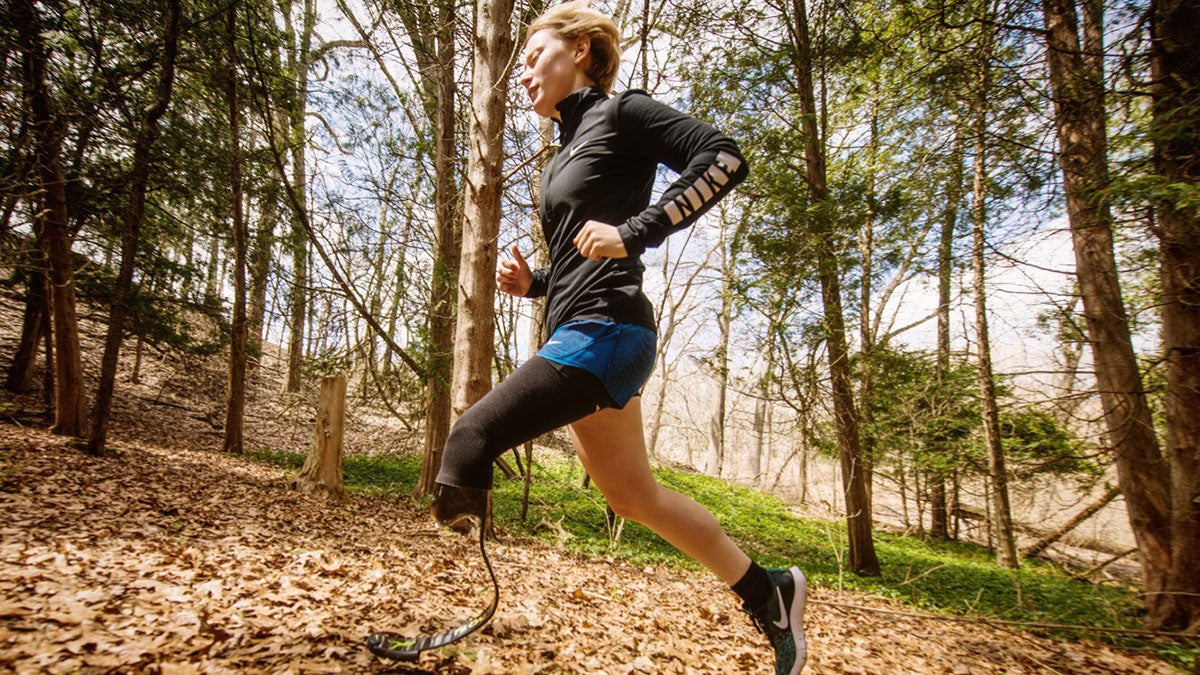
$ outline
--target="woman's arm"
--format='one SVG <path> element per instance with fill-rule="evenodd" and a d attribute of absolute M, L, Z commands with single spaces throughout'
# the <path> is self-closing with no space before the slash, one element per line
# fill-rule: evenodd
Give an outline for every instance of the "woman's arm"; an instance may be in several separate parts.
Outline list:
<path fill-rule="evenodd" d="M 639 214 L 618 225 L 617 229 L 628 255 L 638 255 L 647 248 L 659 246 L 669 234 L 689 226 L 747 176 L 748 166 L 735 142 L 709 125 L 655 101 L 643 92 L 634 90 L 621 94 L 617 103 L 618 136 L 625 147 L 654 159 L 680 173 L 679 177 L 664 190 L 658 201 Z"/>

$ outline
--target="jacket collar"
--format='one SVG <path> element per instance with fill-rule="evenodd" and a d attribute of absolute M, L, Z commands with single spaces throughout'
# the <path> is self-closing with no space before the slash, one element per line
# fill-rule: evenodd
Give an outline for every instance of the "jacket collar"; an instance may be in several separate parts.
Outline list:
<path fill-rule="evenodd" d="M 555 106 L 561 117 L 559 124 L 560 134 L 560 145 L 564 146 L 571 141 L 577 130 L 584 114 L 598 102 L 607 99 L 608 95 L 600 87 L 593 85 L 576 90 L 568 95 Z"/>

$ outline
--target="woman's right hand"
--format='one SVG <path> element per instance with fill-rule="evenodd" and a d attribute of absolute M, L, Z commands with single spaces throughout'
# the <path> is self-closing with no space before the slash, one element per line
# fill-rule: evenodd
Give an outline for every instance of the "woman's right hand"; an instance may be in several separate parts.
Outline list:
<path fill-rule="evenodd" d="M 532 284 L 532 271 L 520 252 L 516 244 L 511 247 L 512 258 L 505 258 L 498 261 L 496 281 L 499 289 L 507 294 L 519 297 L 526 296 Z"/>

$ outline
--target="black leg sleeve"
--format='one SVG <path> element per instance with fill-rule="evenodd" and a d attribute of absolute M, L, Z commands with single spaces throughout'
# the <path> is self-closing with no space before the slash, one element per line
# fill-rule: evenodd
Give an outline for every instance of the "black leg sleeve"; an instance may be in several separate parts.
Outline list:
<path fill-rule="evenodd" d="M 597 377 L 584 370 L 554 363 L 535 355 L 459 417 L 453 426 L 445 447 L 437 482 L 444 485 L 480 489 L 492 489 L 492 463 L 503 453 L 543 434 L 578 420 L 609 404 L 610 398 Z"/>

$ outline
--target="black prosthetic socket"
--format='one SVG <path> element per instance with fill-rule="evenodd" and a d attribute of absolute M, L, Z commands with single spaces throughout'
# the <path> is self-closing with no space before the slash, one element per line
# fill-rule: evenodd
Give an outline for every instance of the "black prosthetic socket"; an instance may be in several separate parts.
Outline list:
<path fill-rule="evenodd" d="M 461 486 L 487 492 L 493 485 L 493 462 L 508 450 L 591 414 L 611 400 L 597 377 L 586 370 L 554 363 L 535 355 L 463 413 L 454 424 L 445 447 L 437 483 L 448 486 Z"/>
<path fill-rule="evenodd" d="M 490 490 L 467 488 L 438 484 L 435 493 L 433 507 L 435 519 L 444 526 L 463 534 L 470 532 L 472 526 L 471 519 L 476 519 L 478 526 L 482 527 L 486 517 Z"/>

